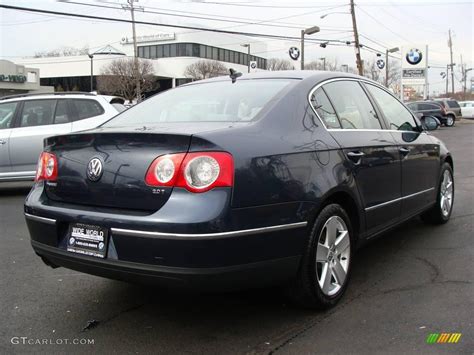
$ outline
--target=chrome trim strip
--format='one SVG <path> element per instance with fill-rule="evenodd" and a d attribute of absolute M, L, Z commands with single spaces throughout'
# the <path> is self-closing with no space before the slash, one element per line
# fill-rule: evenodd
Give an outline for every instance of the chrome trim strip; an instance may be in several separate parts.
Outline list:
<path fill-rule="evenodd" d="M 32 215 L 28 213 L 24 213 L 25 217 L 29 219 L 34 221 L 41 222 L 48 224 L 56 224 L 56 220 L 54 219 L 47 218 L 34 215 Z"/>
<path fill-rule="evenodd" d="M 402 200 L 411 198 L 421 194 L 429 192 L 435 190 L 435 188 L 434 187 L 421 191 L 405 196 L 392 200 L 379 204 L 366 208 L 365 207 L 365 211 L 368 211 L 382 207 L 386 205 L 394 203 Z"/>
<path fill-rule="evenodd" d="M 0 173 L 0 180 L 21 180 L 26 179 L 31 180 L 29 179 L 34 179 L 36 175 L 36 171 L 25 171 L 23 172 L 16 172 Z"/>
<path fill-rule="evenodd" d="M 255 234 L 259 234 L 292 229 L 306 227 L 309 222 L 298 222 L 288 224 L 257 228 L 233 231 L 214 233 L 192 234 L 174 233 L 156 232 L 146 231 L 115 228 L 111 228 L 111 232 L 122 235 L 146 237 L 157 237 L 174 240 L 194 240 L 217 239 L 232 237 L 243 236 Z"/>

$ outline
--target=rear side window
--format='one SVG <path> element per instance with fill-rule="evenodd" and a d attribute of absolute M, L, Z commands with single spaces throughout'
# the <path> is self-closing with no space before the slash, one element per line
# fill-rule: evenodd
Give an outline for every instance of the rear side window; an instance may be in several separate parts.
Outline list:
<path fill-rule="evenodd" d="M 56 100 L 28 100 L 24 102 L 21 117 L 20 126 L 23 127 L 40 126 L 53 124 L 53 117 L 55 110 Z"/>
<path fill-rule="evenodd" d="M 9 102 L 11 103 L 6 103 L 0 104 L 0 129 L 6 129 L 11 127 L 12 122 L 18 103 L 16 102 Z"/>
<path fill-rule="evenodd" d="M 418 110 L 418 104 L 414 103 L 408 103 L 407 105 L 410 109 L 414 111 Z"/>
<path fill-rule="evenodd" d="M 381 125 L 377 117 L 375 110 L 364 91 L 358 82 L 354 81 L 337 81 L 326 84 L 323 87 L 334 107 L 343 129 L 381 129 Z"/>
<path fill-rule="evenodd" d="M 88 99 L 71 99 L 72 102 L 75 108 L 77 115 L 76 120 L 80 120 L 97 116 L 101 115 L 105 112 L 103 108 L 97 101 Z"/>
<path fill-rule="evenodd" d="M 319 88 L 312 94 L 311 99 L 311 104 L 325 124 L 327 128 L 341 128 L 339 121 L 335 112 L 329 100 L 323 90 Z"/>
<path fill-rule="evenodd" d="M 425 103 L 421 103 L 420 105 L 419 103 L 420 110 L 439 110 L 442 109 L 438 106 L 433 104 Z"/>
<path fill-rule="evenodd" d="M 367 84 L 366 86 L 370 93 L 374 98 L 378 105 L 383 111 L 383 113 L 387 120 L 392 130 L 412 131 L 417 131 L 417 126 L 413 117 L 410 111 L 405 108 L 401 103 L 390 94 L 383 90 L 373 85 Z"/>
<path fill-rule="evenodd" d="M 447 100 L 448 107 L 453 108 L 458 108 L 460 107 L 457 101 L 453 100 L 449 100 L 448 102 Z"/>

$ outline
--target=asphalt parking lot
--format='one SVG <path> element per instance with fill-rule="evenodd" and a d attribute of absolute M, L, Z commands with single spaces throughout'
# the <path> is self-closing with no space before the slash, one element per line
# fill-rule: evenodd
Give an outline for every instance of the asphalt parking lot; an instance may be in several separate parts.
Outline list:
<path fill-rule="evenodd" d="M 290 307 L 277 289 L 206 295 L 168 293 L 161 290 L 99 278 L 61 268 L 53 270 L 45 265 L 32 251 L 22 211 L 27 189 L 11 188 L 0 191 L 0 353 L 42 353 L 65 352 L 74 353 L 107 352 L 130 353 L 292 353 L 357 353 L 474 352 L 474 271 L 473 227 L 474 223 L 474 121 L 460 122 L 454 128 L 442 128 L 433 134 L 443 139 L 453 153 L 455 164 L 455 200 L 453 216 L 448 224 L 436 227 L 426 225 L 416 218 L 369 244 L 358 253 L 349 290 L 336 308 L 326 312 L 314 312 Z M 463 333 L 458 344 L 427 344 L 426 339 L 429 333 Z M 95 344 L 68 344 L 76 339 L 84 339 Z M 89 329 L 83 331 L 90 320 Z"/>

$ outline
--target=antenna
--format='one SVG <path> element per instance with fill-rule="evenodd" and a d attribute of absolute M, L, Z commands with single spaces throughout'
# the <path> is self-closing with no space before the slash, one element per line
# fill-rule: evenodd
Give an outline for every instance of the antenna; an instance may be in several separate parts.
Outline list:
<path fill-rule="evenodd" d="M 235 83 L 237 78 L 243 75 L 242 74 L 241 72 L 238 72 L 232 68 L 229 69 L 230 74 L 229 76 L 231 79 L 233 84 L 234 83 Z"/>

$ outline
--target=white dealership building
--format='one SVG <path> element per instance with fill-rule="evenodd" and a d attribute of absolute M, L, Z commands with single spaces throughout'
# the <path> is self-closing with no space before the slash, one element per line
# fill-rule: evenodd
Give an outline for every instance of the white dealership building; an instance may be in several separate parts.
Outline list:
<path fill-rule="evenodd" d="M 155 76 L 159 79 L 160 88 L 156 92 L 180 85 L 191 80 L 184 75 L 187 66 L 203 59 L 217 60 L 229 68 L 233 68 L 243 73 L 247 73 L 249 60 L 248 51 L 250 44 L 250 61 L 256 63 L 256 71 L 266 69 L 266 43 L 247 37 L 219 33 L 196 31 L 189 31 L 180 33 L 151 33 L 137 36 L 138 56 L 150 60 L 153 64 Z M 87 55 L 37 58 L 23 58 L 15 61 L 19 64 L 39 68 L 41 73 L 41 84 L 55 87 L 58 90 L 70 91 L 75 90 L 90 91 L 90 84 L 91 72 L 93 76 L 93 86 L 96 90 L 96 77 L 102 72 L 103 68 L 116 59 L 126 57 L 132 57 L 134 52 L 132 38 L 124 36 L 116 42 L 92 52 L 93 58 Z"/>

